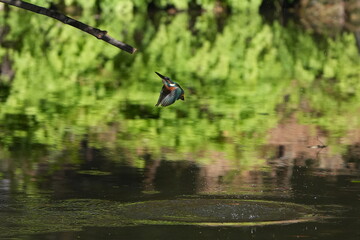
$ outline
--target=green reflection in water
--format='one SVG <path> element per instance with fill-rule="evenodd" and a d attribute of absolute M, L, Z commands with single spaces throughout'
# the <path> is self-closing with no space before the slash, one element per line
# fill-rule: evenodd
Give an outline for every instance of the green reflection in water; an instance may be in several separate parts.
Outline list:
<path fill-rule="evenodd" d="M 79 231 L 86 227 L 92 226 L 103 227 L 112 227 L 135 226 L 139 224 L 191 225 L 218 226 L 249 226 L 291 223 L 313 220 L 318 217 L 315 209 L 307 206 L 291 203 L 268 201 L 227 199 L 185 199 L 141 202 L 129 204 L 122 204 L 110 201 L 91 199 L 77 199 L 62 201 L 51 201 L 44 198 L 29 198 L 16 198 L 10 206 L 3 207 L 3 220 L 0 224 L 0 237 L 6 237 L 53 232 L 60 232 Z"/>
<path fill-rule="evenodd" d="M 21 173 L 36 170 L 36 164 L 42 161 L 58 166 L 64 163 L 78 164 L 82 161 L 78 150 L 85 135 L 91 147 L 107 150 L 112 161 L 124 161 L 140 168 L 144 167 L 144 159 L 140 157 L 142 153 L 151 152 L 154 158 L 164 158 L 174 160 L 190 159 L 203 164 L 211 164 L 215 159 L 226 158 L 234 165 L 244 167 L 263 164 L 260 146 L 267 142 L 269 130 L 288 117 L 295 115 L 300 123 L 317 125 L 331 136 L 343 136 L 350 130 L 359 128 L 359 117 L 353 113 L 359 110 L 360 105 L 358 81 L 360 74 L 358 68 L 359 59 L 353 34 L 344 33 L 333 38 L 325 36 L 314 36 L 290 22 L 285 28 L 277 22 L 265 23 L 257 13 L 233 15 L 228 16 L 224 25 L 218 23 L 212 14 L 204 14 L 195 18 L 184 13 L 173 16 L 157 15 L 153 23 L 142 14 L 109 14 L 96 21 L 85 8 L 82 20 L 117 34 L 119 38 L 139 48 L 139 52 L 131 56 L 73 29 L 50 20 L 42 21 L 44 17 L 12 9 L 7 15 L 2 11 L 1 24 L 11 29 L 4 39 L 11 47 L 1 48 L 0 57 L 9 56 L 15 75 L 13 79 L 1 75 L 1 85 L 8 90 L 1 93 L 0 114 L 0 138 L 2 159 L 17 159 L 11 169 Z M 186 92 L 186 102 L 178 102 L 171 107 L 159 109 L 154 107 L 162 83 L 153 71 L 158 71 L 171 77 L 182 85 Z"/>
<path fill-rule="evenodd" d="M 234 11 L 257 11 L 262 1 L 260 0 L 243 0 L 245 1 L 229 0 L 223 1 L 220 3 L 216 0 L 198 0 L 195 2 L 191 0 L 104 0 L 100 2 L 94 1 L 78 0 L 74 0 L 60 1 L 56 0 L 53 2 L 59 6 L 65 5 L 70 8 L 73 7 L 79 7 L 86 10 L 86 14 L 90 14 L 100 8 L 104 15 L 111 14 L 117 14 L 121 13 L 123 14 L 132 13 L 134 7 L 135 9 L 142 11 L 146 11 L 149 4 L 153 4 L 157 7 L 164 8 L 168 6 L 172 6 L 180 10 L 185 10 L 192 6 L 195 7 L 195 3 L 200 6 L 204 9 L 211 11 L 215 8 L 214 7 L 230 8 Z M 44 1 L 34 0 L 29 0 L 28 2 L 44 6 Z M 220 9 L 221 11 L 226 9 Z"/>

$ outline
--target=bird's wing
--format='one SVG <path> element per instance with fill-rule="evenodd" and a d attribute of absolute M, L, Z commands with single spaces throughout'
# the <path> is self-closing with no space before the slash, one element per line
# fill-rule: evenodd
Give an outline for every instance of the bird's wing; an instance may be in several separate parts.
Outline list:
<path fill-rule="evenodd" d="M 178 88 L 172 91 L 167 95 L 163 98 L 160 104 L 165 107 L 166 106 L 173 104 L 179 97 L 181 93 L 181 89 Z"/>
<path fill-rule="evenodd" d="M 164 86 L 163 85 L 161 92 L 160 91 L 160 95 L 159 97 L 156 105 L 154 106 L 158 106 L 163 100 L 170 92 L 170 90 L 169 90 Z"/>

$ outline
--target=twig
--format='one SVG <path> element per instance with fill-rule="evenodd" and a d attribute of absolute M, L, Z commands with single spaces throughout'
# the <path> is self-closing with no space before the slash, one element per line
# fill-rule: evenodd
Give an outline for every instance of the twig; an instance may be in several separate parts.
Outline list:
<path fill-rule="evenodd" d="M 109 36 L 106 31 L 103 31 L 99 29 L 95 28 L 76 20 L 62 14 L 56 11 L 35 5 L 23 1 L 17 0 L 0 0 L 1 2 L 21 8 L 30 11 L 50 17 L 79 29 L 100 39 L 129 53 L 133 54 L 137 49 L 127 44 L 117 40 Z"/>

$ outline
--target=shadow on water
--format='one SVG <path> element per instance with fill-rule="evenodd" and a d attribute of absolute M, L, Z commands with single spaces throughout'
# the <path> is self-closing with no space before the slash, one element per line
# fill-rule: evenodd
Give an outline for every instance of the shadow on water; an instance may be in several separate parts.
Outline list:
<path fill-rule="evenodd" d="M 2 20 L 11 34 L 2 31 L 0 56 L 3 60 L 0 82 L 0 200 L 0 238 L 43 239 L 240 239 L 358 239 L 360 183 L 360 130 L 359 59 L 356 34 L 346 27 L 345 22 L 331 33 L 328 24 L 311 26 L 314 10 L 294 21 L 290 15 L 283 21 L 261 16 L 257 12 L 225 14 L 200 13 L 193 16 L 183 12 L 175 14 L 155 13 L 148 16 L 130 11 L 123 14 L 108 14 L 106 19 L 99 16 L 97 20 L 100 27 L 119 34 L 124 41 L 137 44 L 140 50 L 135 56 L 128 56 L 88 38 L 78 36 L 66 27 L 54 27 L 53 23 L 34 21 L 39 17 L 25 13 L 19 17 L 16 11 L 7 11 Z M 143 203 L 158 203 L 167 200 L 175 202 L 185 198 L 189 200 L 230 201 L 251 200 L 295 204 L 310 208 L 317 217 L 306 222 L 243 226 L 207 226 L 163 223 L 132 222 L 120 208 L 131 202 L 136 209 Z M 186 102 L 179 101 L 167 108 L 154 108 L 162 84 L 153 71 L 158 71 L 170 76 L 184 87 Z M 229 207 L 217 205 L 213 213 L 224 216 L 235 209 L 236 204 Z M 120 31 L 115 23 L 127 23 L 127 28 Z M 84 20 L 93 21 L 92 16 L 84 12 Z M 32 26 L 21 24 L 34 18 Z M 165 213 L 158 218 L 168 220 L 169 214 Z M 200 211 L 206 204 L 201 204 L 196 210 Z"/>

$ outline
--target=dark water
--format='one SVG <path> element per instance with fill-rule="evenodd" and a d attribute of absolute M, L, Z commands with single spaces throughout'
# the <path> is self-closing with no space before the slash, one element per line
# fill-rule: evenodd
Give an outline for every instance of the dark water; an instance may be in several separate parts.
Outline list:
<path fill-rule="evenodd" d="M 54 27 L 53 22 L 40 23 L 35 15 L 1 11 L 3 28 L 1 37 L 0 122 L 0 239 L 327 239 L 360 239 L 360 116 L 359 59 L 354 32 L 336 30 L 334 34 L 327 35 L 317 29 L 308 29 L 296 20 L 283 24 L 274 17 L 270 23 L 257 13 L 232 15 L 219 17 L 212 14 L 188 15 L 184 13 L 175 15 L 159 14 L 111 14 L 106 18 L 97 19 L 99 26 L 119 35 L 123 40 L 139 48 L 138 54 L 131 56 L 61 26 Z M 154 200 L 168 200 L 181 198 L 266 200 L 300 204 L 313 208 L 317 218 L 306 222 L 243 226 L 204 226 L 133 223 L 126 222 L 116 209 L 119 204 L 132 203 Z M 168 108 L 154 108 L 162 84 L 154 71 L 170 76 L 180 83 L 185 90 L 185 102 L 179 101 Z M 94 17 L 84 12 L 83 21 L 92 22 Z M 121 31 L 113 22 L 128 23 Z M 27 21 L 34 21 L 33 25 L 19 24 Z"/>
<path fill-rule="evenodd" d="M 264 164 L 258 169 L 229 168 L 226 164 L 217 164 L 217 169 L 228 169 L 217 172 L 213 170 L 213 165 L 203 166 L 187 160 L 179 161 L 151 159 L 148 155 L 145 167 L 140 168 L 114 163 L 106 157 L 107 153 L 98 149 L 85 147 L 81 150 L 84 154 L 84 162 L 77 167 L 73 166 L 64 167 L 46 176 L 35 176 L 29 184 L 15 185 L 16 179 L 4 177 L 1 183 L 1 208 L 3 219 L 1 236 L 5 239 L 116 239 L 237 239 L 241 238 L 250 239 L 359 239 L 359 171 L 346 168 L 330 169 L 314 167 L 308 164 L 296 163 L 290 166 L 275 166 L 269 162 Z M 256 199 L 292 202 L 314 207 L 322 217 L 309 222 L 275 225 L 240 227 L 216 227 L 153 225 L 141 225 L 123 224 L 114 216 L 117 212 L 112 210 L 111 203 L 99 201 L 95 207 L 90 203 L 95 199 L 116 202 L 137 202 L 162 199 L 176 199 L 185 195 L 237 199 Z M 84 199 L 84 211 L 90 213 L 77 212 L 76 205 L 67 202 L 69 209 L 63 208 L 60 202 L 73 199 Z M 98 172 L 79 172 L 78 170 L 101 170 L 103 175 Z M 231 174 L 231 178 L 226 180 L 227 174 Z M 44 213 L 44 207 L 50 208 Z M 51 224 L 46 227 L 46 221 Z M 319 162 L 313 159 L 314 164 Z"/>

